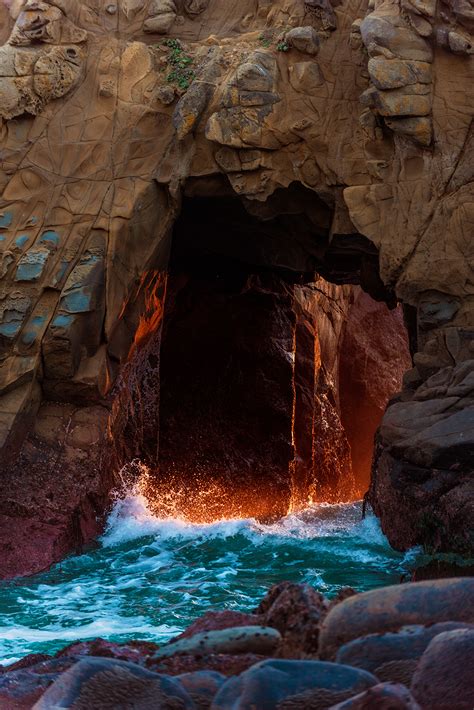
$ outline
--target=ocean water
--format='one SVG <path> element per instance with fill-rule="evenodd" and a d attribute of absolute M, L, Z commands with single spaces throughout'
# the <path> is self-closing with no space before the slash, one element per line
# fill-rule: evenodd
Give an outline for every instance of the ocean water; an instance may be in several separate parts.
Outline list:
<path fill-rule="evenodd" d="M 97 548 L 80 556 L 72 556 L 43 574 L 0 584 L 0 664 L 8 664 L 30 653 L 53 653 L 73 641 L 100 637 L 117 641 L 140 639 L 164 643 L 209 609 L 253 610 L 271 585 L 283 580 L 309 583 L 330 597 L 344 586 L 351 586 L 360 591 L 398 582 L 411 565 L 416 551 L 403 555 L 392 550 L 373 515 L 361 520 L 361 503 L 314 505 L 297 514 L 291 514 L 275 523 L 266 525 L 253 520 L 225 520 L 208 524 L 195 524 L 172 518 L 161 519 L 150 513 L 142 495 L 130 495 L 116 503 Z"/>

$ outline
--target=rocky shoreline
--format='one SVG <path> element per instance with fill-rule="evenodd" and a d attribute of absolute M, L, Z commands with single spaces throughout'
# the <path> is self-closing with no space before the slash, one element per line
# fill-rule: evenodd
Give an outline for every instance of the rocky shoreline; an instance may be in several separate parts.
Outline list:
<path fill-rule="evenodd" d="M 71 644 L 53 656 L 34 654 L 0 670 L 0 709 L 5 710 L 51 710 L 59 708 L 106 710 L 110 709 L 257 710 L 403 710 L 473 710 L 474 693 L 474 578 L 464 577 L 411 582 L 360 593 L 346 587 L 331 601 L 308 585 L 283 582 L 272 587 L 253 613 L 226 611 L 208 612 L 166 645 L 137 641 L 119 644 L 99 639 Z"/>

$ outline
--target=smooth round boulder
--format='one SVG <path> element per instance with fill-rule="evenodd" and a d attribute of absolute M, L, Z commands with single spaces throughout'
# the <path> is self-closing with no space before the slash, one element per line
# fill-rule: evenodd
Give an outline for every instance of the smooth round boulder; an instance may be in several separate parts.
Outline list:
<path fill-rule="evenodd" d="M 404 685 L 395 683 L 382 683 L 373 687 L 368 690 L 330 708 L 328 710 L 420 710 L 420 707 L 413 697 L 408 689 Z"/>
<path fill-rule="evenodd" d="M 271 659 L 255 665 L 239 676 L 231 678 L 222 686 L 214 699 L 211 710 L 263 710 L 291 710 L 314 708 L 319 707 L 324 708 L 350 697 L 377 684 L 377 679 L 371 674 L 345 665 L 316 661 L 304 661 Z"/>
<path fill-rule="evenodd" d="M 402 660 L 418 660 L 434 637 L 441 633 L 462 628 L 469 628 L 474 630 L 474 625 L 466 624 L 459 622 L 442 622 L 428 627 L 417 625 L 403 627 L 398 631 L 379 634 L 373 634 L 353 640 L 339 648 L 336 657 L 336 662 L 360 668 L 373 673 L 378 676 L 377 669 L 385 664 Z"/>
<path fill-rule="evenodd" d="M 161 647 L 153 654 L 153 659 L 157 659 L 169 657 L 176 655 L 236 654 L 243 653 L 253 653 L 268 656 L 273 655 L 281 641 L 281 635 L 276 629 L 266 626 L 244 626 L 197 633 L 190 637 L 180 638 Z"/>
<path fill-rule="evenodd" d="M 319 652 L 321 658 L 330 660 L 335 658 L 339 648 L 350 641 L 370 634 L 394 631 L 408 625 L 424 625 L 448 621 L 474 623 L 474 578 L 456 578 L 419 582 L 414 582 L 377 589 L 350 597 L 334 607 L 325 618 L 321 627 Z"/>
<path fill-rule="evenodd" d="M 104 658 L 89 657 L 81 660 L 60 676 L 33 706 L 33 710 L 48 710 L 73 707 L 77 710 L 115 710 L 119 707 L 132 707 L 136 710 L 195 710 L 195 705 L 190 696 L 178 681 L 172 678 L 154 673 L 132 663 Z"/>
<path fill-rule="evenodd" d="M 472 710 L 474 706 L 474 630 L 461 629 L 438 634 L 431 642 L 421 658 L 412 680 L 411 689 L 412 694 L 424 710 Z"/>

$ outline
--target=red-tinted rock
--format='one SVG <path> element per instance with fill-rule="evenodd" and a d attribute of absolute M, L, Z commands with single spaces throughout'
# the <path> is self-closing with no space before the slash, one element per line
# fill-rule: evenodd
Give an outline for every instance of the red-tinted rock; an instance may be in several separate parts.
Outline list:
<path fill-rule="evenodd" d="M 192 655 L 174 656 L 163 660 L 157 659 L 147 659 L 145 666 L 154 671 L 171 675 L 176 675 L 204 670 L 209 670 L 216 671 L 227 676 L 231 676 L 238 675 L 260 661 L 265 660 L 264 657 L 253 654 L 240 654 L 236 655 L 222 654 L 214 654 L 205 656 L 196 656 Z"/>
<path fill-rule="evenodd" d="M 389 399 L 401 389 L 403 375 L 412 365 L 408 343 L 408 339 L 401 308 L 390 311 L 384 303 L 377 303 L 362 291 L 356 291 L 346 322 L 340 354 L 340 373 L 339 386 L 341 401 L 342 420 L 351 446 L 353 469 L 360 493 L 364 493 L 369 486 L 375 432 L 380 423 Z"/>
<path fill-rule="evenodd" d="M 172 640 L 176 640 L 182 638 L 190 637 L 197 633 L 244 626 L 261 625 L 265 623 L 262 617 L 256 614 L 248 614 L 227 610 L 225 611 L 208 611 L 196 620 L 181 634 Z"/>
<path fill-rule="evenodd" d="M 0 469 L 1 486 L 0 495 L 0 579 L 33 574 L 44 570 L 71 552 L 78 552 L 101 532 L 113 478 L 102 461 L 104 439 L 102 430 L 106 424 L 108 413 L 105 407 L 95 406 L 83 408 L 65 404 L 46 403 L 39 410 L 32 430 L 17 458 L 1 460 Z"/>
<path fill-rule="evenodd" d="M 26 656 L 12 664 L 0 668 L 0 672 L 10 672 L 30 667 L 34 665 L 48 661 L 53 658 L 48 654 L 42 654 L 38 653 L 36 654 L 30 654 Z"/>
<path fill-rule="evenodd" d="M 93 640 L 74 643 L 60 650 L 55 657 L 74 657 L 76 658 L 84 656 L 107 657 L 136 663 L 143 664 L 148 656 L 152 655 L 158 648 L 157 644 L 145 641 L 133 641 L 123 644 L 115 643 L 99 638 Z"/>
<path fill-rule="evenodd" d="M 288 354 L 292 349 L 295 317 L 293 312 L 291 287 L 277 277 L 253 276 L 224 262 L 213 270 L 202 265 L 202 270 L 190 268 L 171 274 L 165 310 L 161 356 L 161 382 L 159 476 L 149 482 L 150 505 L 161 512 L 184 515 L 192 520 L 209 522 L 221 517 L 270 517 L 284 515 L 289 507 L 291 492 L 289 469 L 292 459 L 293 368 Z"/>
<path fill-rule="evenodd" d="M 306 505 L 308 500 L 334 502 L 352 500 L 355 496 L 350 447 L 341 419 L 339 400 L 338 371 L 341 336 L 352 292 L 351 287 L 337 287 L 320 279 L 313 285 L 294 287 L 294 307 L 296 318 L 294 341 L 294 383 L 295 397 L 293 431 L 295 453 L 293 477 L 294 481 L 292 504 L 293 509 Z"/>
<path fill-rule="evenodd" d="M 256 610 L 266 625 L 276 628 L 282 635 L 283 639 L 279 655 L 288 658 L 297 658 L 304 654 L 316 653 L 318 648 L 319 630 L 321 619 L 327 609 L 328 601 L 310 585 L 287 582 L 282 582 L 272 588 Z"/>

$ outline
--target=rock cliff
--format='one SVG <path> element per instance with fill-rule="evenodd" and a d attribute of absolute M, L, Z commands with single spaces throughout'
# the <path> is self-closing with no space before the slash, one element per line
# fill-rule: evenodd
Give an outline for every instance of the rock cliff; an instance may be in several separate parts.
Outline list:
<path fill-rule="evenodd" d="M 210 289 L 199 280 L 198 265 L 232 262 L 232 286 L 220 299 L 222 309 L 234 294 L 245 320 L 245 301 L 257 300 L 256 329 L 262 316 L 266 328 L 262 359 L 271 351 L 285 383 L 269 410 L 283 409 L 268 456 L 308 461 L 307 445 L 288 424 L 288 412 L 307 385 L 296 387 L 306 359 L 292 360 L 293 342 L 273 343 L 271 312 L 285 322 L 279 337 L 308 340 L 307 291 L 320 275 L 339 288 L 337 302 L 345 304 L 352 284 L 392 307 L 403 302 L 414 359 L 400 396 L 390 404 L 379 432 L 369 498 L 393 544 L 402 549 L 418 541 L 439 549 L 472 550 L 474 421 L 473 134 L 473 5 L 469 0 L 369 0 L 368 4 L 354 0 L 228 0 L 13 0 L 0 6 L 0 275 L 0 444 L 2 449 L 0 513 L 6 574 L 38 570 L 96 534 L 116 468 L 135 454 L 156 462 L 160 358 L 165 360 L 165 375 L 176 384 L 168 364 L 175 356 L 180 323 L 163 327 L 166 291 L 183 302 Z M 163 401 L 170 442 L 177 436 L 172 402 Z M 170 269 L 171 243 L 184 245 Z M 313 404 L 298 409 L 302 417 L 317 417 Z M 256 393 L 265 401 L 265 367 Z M 45 544 L 31 550 L 33 536 Z M 213 299 L 214 317 L 218 317 L 219 299 Z"/>

